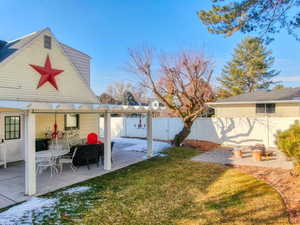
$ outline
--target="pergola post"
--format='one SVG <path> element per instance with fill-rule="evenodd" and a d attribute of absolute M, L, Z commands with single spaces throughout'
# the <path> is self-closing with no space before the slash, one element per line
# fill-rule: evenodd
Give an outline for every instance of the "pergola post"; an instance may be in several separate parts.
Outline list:
<path fill-rule="evenodd" d="M 97 118 L 98 128 L 97 127 L 98 131 L 97 133 L 100 139 L 101 136 L 101 131 L 100 133 L 101 129 L 101 115 L 99 114 L 97 114 Z"/>
<path fill-rule="evenodd" d="M 36 194 L 37 190 L 36 186 L 36 162 L 35 135 L 36 123 L 35 116 L 32 112 L 28 111 L 25 116 L 25 194 L 28 195 L 32 195 Z"/>
<path fill-rule="evenodd" d="M 104 117 L 104 169 L 107 170 L 111 170 L 111 115 L 109 112 L 105 112 Z"/>
<path fill-rule="evenodd" d="M 153 139 L 152 122 L 152 113 L 153 112 L 149 111 L 147 113 L 147 157 L 150 158 L 153 156 Z"/>

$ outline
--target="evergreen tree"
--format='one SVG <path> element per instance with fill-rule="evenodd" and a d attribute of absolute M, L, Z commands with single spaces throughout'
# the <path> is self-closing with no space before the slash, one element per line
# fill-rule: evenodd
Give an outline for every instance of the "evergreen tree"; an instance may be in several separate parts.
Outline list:
<path fill-rule="evenodd" d="M 271 68 L 275 58 L 271 56 L 272 52 L 265 47 L 262 40 L 260 38 L 250 37 L 246 37 L 237 47 L 234 51 L 233 58 L 231 61 L 226 64 L 222 71 L 222 76 L 218 79 L 221 85 L 218 92 L 218 96 L 222 98 L 226 97 L 233 96 L 244 93 L 249 93 L 253 92 L 258 89 L 268 89 L 271 84 L 273 84 L 272 78 L 280 73 Z"/>
<path fill-rule="evenodd" d="M 286 29 L 288 33 L 296 37 L 296 39 L 300 40 L 299 36 L 297 32 L 300 24 L 300 15 L 299 10 L 300 4 L 300 0 L 225 0 L 211 0 L 211 9 L 198 11 L 198 15 L 203 24 L 207 26 L 209 32 L 217 34 L 222 34 L 227 37 L 232 35 L 238 31 L 245 33 L 257 32 L 261 36 L 268 40 L 274 39 L 274 35 L 283 29 Z"/>

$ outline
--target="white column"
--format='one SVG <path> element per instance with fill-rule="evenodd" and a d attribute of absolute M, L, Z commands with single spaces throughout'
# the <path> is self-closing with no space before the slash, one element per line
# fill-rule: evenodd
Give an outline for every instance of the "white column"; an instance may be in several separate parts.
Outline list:
<path fill-rule="evenodd" d="M 147 154 L 148 158 L 151 158 L 153 155 L 153 141 L 152 124 L 152 112 L 150 111 L 148 112 L 147 113 Z"/>
<path fill-rule="evenodd" d="M 107 112 L 104 115 L 104 169 L 107 170 L 111 170 L 111 114 Z"/>
<path fill-rule="evenodd" d="M 98 129 L 97 135 L 98 133 L 99 139 L 101 136 L 101 131 L 100 133 L 101 129 L 101 115 L 99 114 L 97 114 Z"/>
<path fill-rule="evenodd" d="M 36 194 L 36 162 L 35 155 L 36 151 L 35 146 L 35 124 L 36 126 L 35 116 L 32 112 L 28 111 L 25 116 L 25 194 L 28 195 L 32 195 Z"/>

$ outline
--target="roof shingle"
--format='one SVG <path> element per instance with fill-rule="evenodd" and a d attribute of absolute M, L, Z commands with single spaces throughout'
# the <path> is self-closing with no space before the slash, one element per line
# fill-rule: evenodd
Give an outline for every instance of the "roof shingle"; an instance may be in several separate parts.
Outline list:
<path fill-rule="evenodd" d="M 296 100 L 300 100 L 300 87 L 295 87 L 297 88 L 287 88 L 275 90 L 260 90 L 252 93 L 248 93 L 230 97 L 223 99 L 218 100 L 216 103 L 226 103 L 233 102 L 231 103 L 246 102 L 253 102 L 274 101 L 279 101 Z"/>
<path fill-rule="evenodd" d="M 12 41 L 6 42 L 6 44 L 0 48 L 0 63 L 23 47 L 36 37 L 39 33 L 40 32 L 35 32 L 28 35 Z"/>

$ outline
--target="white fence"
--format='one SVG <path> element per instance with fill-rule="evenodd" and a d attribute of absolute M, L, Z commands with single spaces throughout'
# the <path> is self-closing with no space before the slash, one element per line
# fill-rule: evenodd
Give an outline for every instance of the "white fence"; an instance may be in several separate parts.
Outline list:
<path fill-rule="evenodd" d="M 263 143 L 267 146 L 275 146 L 275 135 L 277 131 L 286 129 L 298 119 L 300 122 L 300 117 L 285 118 L 281 117 L 264 117 L 262 118 L 200 118 L 196 120 L 192 128 L 192 131 L 188 138 L 189 139 L 204 140 L 222 144 L 235 145 L 251 145 L 259 143 Z M 112 118 L 112 136 L 115 137 L 125 136 L 130 137 L 146 137 L 146 119 L 132 118 Z M 155 139 L 170 140 L 182 129 L 182 121 L 178 118 L 153 118 L 153 136 Z M 100 133 L 103 133 L 103 119 L 100 123 Z"/>

